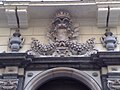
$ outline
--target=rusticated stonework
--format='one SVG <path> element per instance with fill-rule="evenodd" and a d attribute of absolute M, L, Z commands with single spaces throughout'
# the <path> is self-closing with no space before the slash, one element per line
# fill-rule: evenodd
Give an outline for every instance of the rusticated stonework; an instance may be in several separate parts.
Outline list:
<path fill-rule="evenodd" d="M 97 50 L 94 49 L 94 38 L 89 39 L 89 40 L 85 42 L 87 43 L 78 43 L 74 41 L 76 39 L 77 35 L 76 33 L 78 33 L 78 29 L 73 27 L 70 14 L 66 11 L 64 11 L 62 10 L 57 12 L 55 17 L 54 18 L 52 23 L 52 27 L 50 31 L 49 30 L 49 35 L 48 35 L 50 40 L 53 42 L 48 44 L 49 45 L 44 45 L 39 42 L 38 40 L 34 39 L 31 44 L 31 49 L 32 53 L 34 53 L 36 55 L 47 56 L 45 55 L 50 56 L 55 56 L 59 57 L 64 56 L 62 57 L 67 56 L 76 56 L 74 55 L 81 56 L 89 56 L 94 53 L 96 53 Z M 30 54 L 30 51 L 29 52 Z"/>

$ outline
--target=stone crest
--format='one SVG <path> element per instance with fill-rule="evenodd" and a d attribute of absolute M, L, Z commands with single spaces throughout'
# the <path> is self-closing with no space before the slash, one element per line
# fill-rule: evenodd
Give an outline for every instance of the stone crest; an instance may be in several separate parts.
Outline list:
<path fill-rule="evenodd" d="M 94 53 L 96 53 L 97 50 L 94 49 L 94 38 L 89 39 L 89 40 L 85 42 L 87 43 L 78 43 L 73 40 L 76 39 L 77 35 L 75 34 L 78 33 L 78 29 L 73 27 L 71 18 L 70 13 L 69 13 L 66 11 L 62 10 L 57 12 L 54 18 L 51 26 L 52 26 L 50 30 L 48 35 L 49 39 L 53 42 L 46 45 L 41 44 L 38 40 L 34 39 L 31 44 L 31 49 L 32 53 L 36 54 L 34 55 L 49 56 L 55 56 L 59 57 L 64 56 L 62 57 L 67 56 L 76 56 L 74 55 L 81 56 L 89 56 Z M 30 51 L 29 52 L 30 54 Z"/>

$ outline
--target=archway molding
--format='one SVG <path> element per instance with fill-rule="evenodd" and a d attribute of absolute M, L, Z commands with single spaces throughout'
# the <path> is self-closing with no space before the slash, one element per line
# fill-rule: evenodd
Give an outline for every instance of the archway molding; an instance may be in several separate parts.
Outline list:
<path fill-rule="evenodd" d="M 101 88 L 95 80 L 86 73 L 82 71 L 72 68 L 64 67 L 56 67 L 58 68 L 53 68 L 45 71 L 39 74 L 32 79 L 27 85 L 27 86 L 24 87 L 24 90 L 35 90 L 35 89 L 43 84 L 49 80 L 54 79 L 52 78 L 67 77 L 72 78 L 77 80 L 83 83 L 87 86 L 92 90 L 102 90 Z"/>

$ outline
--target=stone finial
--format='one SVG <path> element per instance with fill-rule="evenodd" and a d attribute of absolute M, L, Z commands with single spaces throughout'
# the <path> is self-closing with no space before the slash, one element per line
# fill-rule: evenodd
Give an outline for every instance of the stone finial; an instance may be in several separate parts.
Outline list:
<path fill-rule="evenodd" d="M 22 46 L 23 42 L 24 42 L 24 40 L 19 31 L 20 30 L 16 30 L 15 33 L 14 32 L 11 38 L 9 38 L 9 48 L 10 48 L 12 52 L 18 52 Z"/>
<path fill-rule="evenodd" d="M 101 41 L 104 47 L 109 51 L 113 51 L 117 46 L 117 37 L 114 36 L 112 32 L 110 32 L 110 29 L 106 29 L 106 32 L 102 38 L 101 36 Z"/>

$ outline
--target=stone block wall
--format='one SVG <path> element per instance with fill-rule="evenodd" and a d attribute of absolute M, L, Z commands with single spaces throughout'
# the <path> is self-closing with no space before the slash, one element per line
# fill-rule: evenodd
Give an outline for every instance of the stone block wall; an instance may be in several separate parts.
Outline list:
<path fill-rule="evenodd" d="M 51 21 L 53 20 L 44 19 L 40 19 L 42 20 L 31 20 L 29 23 L 29 27 L 26 29 L 21 29 L 20 31 L 21 35 L 25 38 L 25 41 L 23 47 L 20 51 L 20 52 L 24 52 L 30 49 L 30 45 L 32 41 L 32 38 L 34 38 L 38 39 L 41 43 L 46 44 L 48 43 L 47 32 L 49 29 L 50 31 Z M 90 38 L 94 37 L 95 39 L 95 45 L 96 49 L 98 49 L 100 51 L 106 51 L 106 50 L 102 45 L 100 40 L 100 36 L 101 38 L 105 32 L 105 28 L 98 28 L 96 24 L 93 22 L 91 22 L 91 23 L 79 20 L 73 20 L 73 24 L 75 27 L 79 27 L 79 34 L 78 39 L 77 37 L 78 42 L 83 43 Z M 9 37 L 11 37 L 15 30 L 15 29 L 6 28 L 0 27 L 0 53 L 5 51 L 6 52 L 10 52 L 10 50 L 8 46 Z M 118 41 L 120 40 L 120 26 L 118 26 L 114 28 L 111 28 L 111 32 L 113 32 L 113 33 L 118 39 Z M 120 49 L 120 43 L 119 41 L 118 44 L 118 45 L 116 49 L 115 50 L 115 51 L 119 51 Z M 88 25 L 83 24 L 84 23 L 88 23 L 86 24 Z M 89 23 L 89 26 L 88 24 Z"/>

